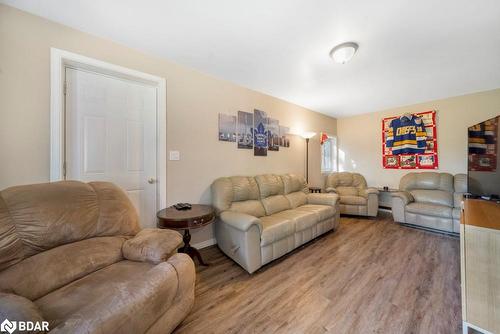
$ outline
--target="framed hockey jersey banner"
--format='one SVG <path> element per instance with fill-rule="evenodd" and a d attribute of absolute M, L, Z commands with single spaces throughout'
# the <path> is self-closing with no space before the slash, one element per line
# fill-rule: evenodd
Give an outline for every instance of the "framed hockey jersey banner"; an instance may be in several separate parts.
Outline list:
<path fill-rule="evenodd" d="M 383 168 L 406 169 L 438 169 L 438 164 L 436 122 L 436 110 L 412 114 L 406 114 L 395 117 L 384 118 L 382 121 L 382 142 Z"/>

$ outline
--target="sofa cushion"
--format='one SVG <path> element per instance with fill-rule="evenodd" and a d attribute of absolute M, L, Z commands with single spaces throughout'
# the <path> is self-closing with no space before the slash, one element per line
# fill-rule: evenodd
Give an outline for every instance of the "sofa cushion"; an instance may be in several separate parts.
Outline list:
<path fill-rule="evenodd" d="M 319 222 L 319 218 L 317 214 L 313 212 L 302 210 L 296 210 L 293 209 L 289 210 L 282 211 L 271 216 L 283 217 L 291 220 L 295 225 L 295 232 L 297 232 L 310 228 Z"/>
<path fill-rule="evenodd" d="M 293 192 L 286 195 L 285 196 L 289 202 L 291 208 L 295 208 L 299 206 L 307 204 L 307 196 L 304 192 L 300 191 L 296 191 L 298 192 Z"/>
<path fill-rule="evenodd" d="M 345 186 L 338 186 L 336 189 L 337 194 L 338 194 L 341 196 L 358 196 L 359 194 L 359 189 L 355 187 Z"/>
<path fill-rule="evenodd" d="M 291 208 L 289 200 L 283 195 L 273 195 L 275 196 L 270 196 L 261 200 L 264 207 L 267 215 L 271 215 L 278 212 L 286 210 Z"/>
<path fill-rule="evenodd" d="M 212 197 L 212 203 L 217 213 L 227 210 L 236 211 L 254 215 L 258 217 L 265 214 L 264 209 L 260 202 L 260 196 L 258 186 L 254 178 L 253 177 L 239 176 L 235 176 L 233 177 L 223 177 L 214 181 L 211 187 Z"/>
<path fill-rule="evenodd" d="M 232 202 L 229 208 L 229 211 L 231 211 L 243 213 L 257 217 L 261 217 L 265 215 L 266 213 L 261 201 L 257 200 L 248 200 L 246 201 L 236 202 Z"/>
<path fill-rule="evenodd" d="M 401 178 L 400 183 L 399 189 L 402 190 L 409 191 L 415 189 L 436 190 L 440 190 L 445 191 L 451 193 L 454 191 L 454 179 L 452 175 L 448 173 L 426 172 L 413 172 L 405 175 Z"/>
<path fill-rule="evenodd" d="M 340 198 L 340 202 L 341 204 L 358 205 L 366 205 L 367 203 L 367 199 L 366 197 L 358 196 L 345 195 L 341 195 Z"/>
<path fill-rule="evenodd" d="M 261 221 L 263 228 L 261 236 L 261 246 L 265 246 L 274 242 L 282 239 L 295 233 L 295 225 L 292 220 L 285 217 L 281 217 L 274 215 L 269 216 L 265 216 L 261 218 Z"/>
<path fill-rule="evenodd" d="M 259 191 L 258 186 L 254 178 L 252 177 L 238 176 L 230 177 L 232 185 L 233 198 L 232 201 L 257 200 L 259 199 Z"/>
<path fill-rule="evenodd" d="M 445 191 L 439 190 L 434 190 L 416 189 L 410 191 L 411 194 L 416 202 L 428 203 L 446 206 L 453 207 L 453 193 Z"/>
<path fill-rule="evenodd" d="M 284 174 L 286 175 L 281 175 L 281 177 L 284 187 L 284 194 L 288 194 L 296 192 L 301 192 L 306 193 L 308 192 L 307 185 L 307 184 L 304 178 L 296 175 L 290 174 Z"/>
<path fill-rule="evenodd" d="M 415 202 L 407 205 L 406 207 L 406 211 L 412 213 L 416 214 L 432 216 L 446 218 L 452 218 L 452 208 L 448 206 L 438 205 L 440 204 L 425 203 Z"/>
<path fill-rule="evenodd" d="M 307 204 L 298 207 L 294 210 L 299 210 L 303 211 L 312 212 L 316 214 L 320 222 L 321 221 L 331 218 L 335 215 L 336 211 L 335 207 L 334 207 L 327 205 L 311 204 Z"/>
<path fill-rule="evenodd" d="M 284 186 L 282 180 L 278 175 L 270 174 L 266 174 L 264 175 L 259 175 L 255 177 L 255 179 L 258 185 L 260 193 L 260 198 L 264 199 L 270 196 L 277 195 L 284 195 Z"/>
<path fill-rule="evenodd" d="M 49 294 L 35 301 L 45 318 L 50 324 L 51 329 L 59 326 L 65 332 L 120 333 L 143 333 L 162 315 L 169 309 L 178 290 L 178 279 L 176 270 L 170 263 L 166 262 L 156 265 L 143 262 L 121 261 L 84 277 Z"/>
<path fill-rule="evenodd" d="M 44 252 L 37 254 L 26 259 L 14 266 L 0 272 L 0 291 L 12 292 L 32 300 L 36 299 L 88 274 L 122 260 L 122 246 L 126 239 L 125 237 L 98 237 L 60 246 Z"/>

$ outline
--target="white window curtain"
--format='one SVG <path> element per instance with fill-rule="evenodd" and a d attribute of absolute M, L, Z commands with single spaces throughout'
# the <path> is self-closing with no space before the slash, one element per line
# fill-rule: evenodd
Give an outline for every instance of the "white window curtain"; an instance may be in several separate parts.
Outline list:
<path fill-rule="evenodd" d="M 334 136 L 329 136 L 327 140 L 325 141 L 321 147 L 321 169 L 322 173 L 329 173 L 338 171 L 337 150 L 337 138 Z"/>

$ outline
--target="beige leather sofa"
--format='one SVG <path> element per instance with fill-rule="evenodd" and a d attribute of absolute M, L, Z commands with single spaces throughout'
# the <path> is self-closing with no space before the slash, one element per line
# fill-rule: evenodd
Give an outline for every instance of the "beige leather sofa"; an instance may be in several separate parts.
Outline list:
<path fill-rule="evenodd" d="M 376 217 L 378 212 L 378 190 L 374 188 L 368 188 L 365 178 L 360 173 L 342 172 L 338 172 L 336 173 L 332 173 L 327 176 L 325 188 L 327 193 L 335 193 L 339 195 L 340 207 L 340 214 L 346 214 Z"/>
<path fill-rule="evenodd" d="M 292 175 L 273 175 L 269 174 L 254 177 L 238 176 L 220 178 L 212 183 L 212 198 L 218 217 L 215 227 L 217 243 L 221 250 L 251 274 L 262 266 L 278 258 L 322 234 L 336 228 L 339 223 L 338 196 L 333 194 L 310 194 L 303 178 Z"/>
<path fill-rule="evenodd" d="M 191 309 L 194 299 L 195 270 L 192 260 L 186 254 L 176 254 L 176 250 L 182 239 L 179 233 L 167 230 L 149 229 L 140 230 L 137 213 L 126 195 L 113 184 L 101 182 L 84 183 L 73 181 L 13 187 L 0 191 L 0 320 L 48 321 L 50 333 L 169 333 L 181 322 Z"/>
<path fill-rule="evenodd" d="M 458 174 L 454 176 L 447 173 L 425 172 L 419 173 L 409 173 L 401 178 L 399 188 L 400 192 L 396 192 L 392 193 L 392 212 L 395 221 L 453 233 L 459 233 L 460 229 L 460 221 L 461 203 L 463 195 L 466 191 L 467 178 L 465 174 Z"/>

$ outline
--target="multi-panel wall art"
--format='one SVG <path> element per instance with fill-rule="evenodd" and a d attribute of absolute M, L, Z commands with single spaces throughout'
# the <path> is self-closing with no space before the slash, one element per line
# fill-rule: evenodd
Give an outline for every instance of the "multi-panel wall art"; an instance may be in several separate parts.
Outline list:
<path fill-rule="evenodd" d="M 281 126 L 278 120 L 267 116 L 266 112 L 255 109 L 253 113 L 239 111 L 237 116 L 219 113 L 219 140 L 229 142 L 237 142 L 237 147 L 241 149 L 254 149 L 254 156 L 267 156 L 267 151 L 279 151 L 280 147 L 286 148 L 290 147 L 290 141 L 288 137 L 289 133 L 289 127 Z"/>

